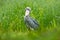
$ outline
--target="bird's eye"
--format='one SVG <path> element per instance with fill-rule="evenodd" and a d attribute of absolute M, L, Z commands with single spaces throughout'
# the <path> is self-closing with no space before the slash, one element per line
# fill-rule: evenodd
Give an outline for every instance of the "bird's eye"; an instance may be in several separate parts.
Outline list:
<path fill-rule="evenodd" d="M 28 9 L 27 9 L 27 10 L 31 11 Z"/>

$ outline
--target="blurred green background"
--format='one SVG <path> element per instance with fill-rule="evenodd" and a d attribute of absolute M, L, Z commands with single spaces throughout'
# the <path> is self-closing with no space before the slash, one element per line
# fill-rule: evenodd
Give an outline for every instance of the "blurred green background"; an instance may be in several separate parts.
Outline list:
<path fill-rule="evenodd" d="M 0 0 L 0 40 L 60 40 L 60 0 Z M 25 9 L 27 6 L 31 7 L 32 10 L 30 16 L 31 14 L 31 17 L 37 20 L 40 25 L 38 30 L 28 32 L 28 31 L 24 22 Z"/>

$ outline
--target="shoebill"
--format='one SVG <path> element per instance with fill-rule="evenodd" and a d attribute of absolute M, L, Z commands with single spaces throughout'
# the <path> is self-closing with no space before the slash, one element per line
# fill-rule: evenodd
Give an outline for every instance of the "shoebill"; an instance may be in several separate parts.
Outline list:
<path fill-rule="evenodd" d="M 39 25 L 37 21 L 29 15 L 31 11 L 31 8 L 30 7 L 26 7 L 25 10 L 25 14 L 24 19 L 25 23 L 27 26 L 28 30 L 34 30 L 38 29 Z"/>

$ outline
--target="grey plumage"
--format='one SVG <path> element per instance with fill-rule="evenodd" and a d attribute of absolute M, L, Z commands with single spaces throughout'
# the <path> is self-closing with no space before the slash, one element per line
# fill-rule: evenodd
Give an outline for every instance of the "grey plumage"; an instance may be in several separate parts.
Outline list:
<path fill-rule="evenodd" d="M 39 25 L 37 21 L 29 16 L 29 14 L 31 10 L 28 6 L 26 9 L 26 13 L 25 14 L 27 15 L 24 16 L 24 20 L 27 26 L 27 28 L 32 30 L 33 28 L 33 30 L 38 28 Z"/>

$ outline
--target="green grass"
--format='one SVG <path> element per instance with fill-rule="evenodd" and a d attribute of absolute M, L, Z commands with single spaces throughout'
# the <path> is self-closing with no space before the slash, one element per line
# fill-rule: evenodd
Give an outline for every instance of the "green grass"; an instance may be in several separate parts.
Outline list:
<path fill-rule="evenodd" d="M 0 0 L 0 39 L 3 40 L 60 40 L 60 0 Z M 28 32 L 25 24 L 24 21 L 25 9 L 27 6 L 31 7 L 32 10 L 30 16 L 31 14 L 31 17 L 35 18 L 37 20 L 40 25 L 38 30 L 36 31 L 32 31 Z"/>

